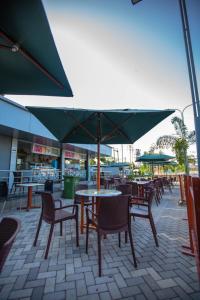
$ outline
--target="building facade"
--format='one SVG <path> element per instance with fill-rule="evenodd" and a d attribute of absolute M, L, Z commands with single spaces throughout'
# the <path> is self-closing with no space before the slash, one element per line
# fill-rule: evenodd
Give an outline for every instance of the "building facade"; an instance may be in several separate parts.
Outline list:
<path fill-rule="evenodd" d="M 31 176 L 32 181 L 36 177 L 55 176 L 60 177 L 66 172 L 71 174 L 79 172 L 82 172 L 82 177 L 86 173 L 88 178 L 89 172 L 84 172 L 88 170 L 89 158 L 96 156 L 96 145 L 68 144 L 60 144 L 56 138 L 52 135 L 44 125 L 23 106 L 16 103 L 2 96 L 0 98 L 0 180 L 7 180 L 11 188 L 13 180 L 13 172 L 17 170 L 23 173 L 26 177 Z M 112 148 L 106 145 L 101 145 L 101 155 L 108 156 L 112 156 Z"/>

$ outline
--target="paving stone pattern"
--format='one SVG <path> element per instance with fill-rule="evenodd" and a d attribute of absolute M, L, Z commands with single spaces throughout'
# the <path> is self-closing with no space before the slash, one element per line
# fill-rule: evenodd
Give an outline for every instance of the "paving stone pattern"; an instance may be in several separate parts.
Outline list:
<path fill-rule="evenodd" d="M 56 226 L 53 237 L 48 259 L 44 261 L 44 252 L 50 225 L 43 223 L 36 248 L 32 246 L 40 212 L 39 208 L 29 212 L 12 210 L 5 213 L 5 215 L 12 215 L 19 218 L 22 223 L 22 227 L 13 246 L 0 276 L 0 299 L 31 299 L 35 300 L 68 299 L 92 300 L 125 299 L 149 300 L 160 299 L 200 299 L 200 287 L 198 281 L 194 258 L 181 254 L 181 245 L 187 243 L 188 230 L 186 220 L 186 208 L 177 205 L 179 197 L 178 187 L 174 187 L 172 195 L 167 190 L 159 206 L 153 205 L 153 212 L 159 239 L 159 249 L 155 245 L 148 220 L 138 219 L 132 222 L 132 229 L 138 264 L 138 270 L 133 267 L 130 244 L 124 244 L 124 236 L 122 236 L 122 245 L 119 249 L 117 235 L 110 235 L 102 241 L 102 266 L 103 276 L 98 278 L 97 248 L 96 232 L 90 232 L 88 256 L 85 252 L 85 234 L 80 235 L 80 248 L 75 247 L 75 227 L 73 221 L 65 223 L 63 236 L 59 237 L 59 225 Z M 63 200 L 63 204 L 70 203 L 70 200 Z"/>

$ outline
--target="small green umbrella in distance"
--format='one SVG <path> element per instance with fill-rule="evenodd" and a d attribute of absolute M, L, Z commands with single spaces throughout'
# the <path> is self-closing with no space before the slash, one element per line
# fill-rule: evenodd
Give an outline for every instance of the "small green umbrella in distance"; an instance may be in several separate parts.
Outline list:
<path fill-rule="evenodd" d="M 176 158 L 174 157 L 169 155 L 163 154 L 159 154 L 153 153 L 155 154 L 145 154 L 137 158 L 136 162 L 142 162 L 151 164 L 152 174 L 154 174 L 154 170 L 153 166 L 159 162 L 165 162 L 171 159 Z"/>
<path fill-rule="evenodd" d="M 0 75 L 0 94 L 40 95 L 73 97 L 71 88 L 65 74 L 58 54 L 48 22 L 41 0 L 7 0 L 1 1 L 0 18 L 0 66 L 1 70 Z"/>
<path fill-rule="evenodd" d="M 158 162 L 154 162 L 154 165 L 158 166 L 157 165 L 163 166 L 167 165 L 176 166 L 178 165 L 177 162 L 173 161 L 156 161 Z"/>
<path fill-rule="evenodd" d="M 167 161 L 167 160 L 175 158 L 176 157 L 164 154 L 145 154 L 137 158 L 136 162 L 156 162 Z"/>
<path fill-rule="evenodd" d="M 95 110 L 81 109 L 46 107 L 27 107 L 32 114 L 36 116 L 60 142 L 65 143 L 93 144 L 97 144 L 98 167 L 97 174 L 97 187 L 100 188 L 100 144 L 131 144 L 137 140 L 159 123 L 174 112 L 174 110 L 147 110 L 131 109 Z"/>

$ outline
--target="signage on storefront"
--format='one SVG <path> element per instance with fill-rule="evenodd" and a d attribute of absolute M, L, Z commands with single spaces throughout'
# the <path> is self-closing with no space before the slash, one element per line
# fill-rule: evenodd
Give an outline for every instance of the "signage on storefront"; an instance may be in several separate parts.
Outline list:
<path fill-rule="evenodd" d="M 86 155 L 84 154 L 74 152 L 70 151 L 65 151 L 64 156 L 66 159 L 73 159 L 75 160 L 86 159 Z"/>
<path fill-rule="evenodd" d="M 60 150 L 59 148 L 55 148 L 41 145 L 37 144 L 33 144 L 32 151 L 33 153 L 45 155 L 54 156 L 59 157 L 60 155 Z"/>

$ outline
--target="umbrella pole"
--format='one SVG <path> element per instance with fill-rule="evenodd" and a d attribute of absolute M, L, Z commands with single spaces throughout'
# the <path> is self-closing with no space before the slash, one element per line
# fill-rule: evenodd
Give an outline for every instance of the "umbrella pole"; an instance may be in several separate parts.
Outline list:
<path fill-rule="evenodd" d="M 98 142 L 97 147 L 97 189 L 100 190 L 100 142 Z"/>

